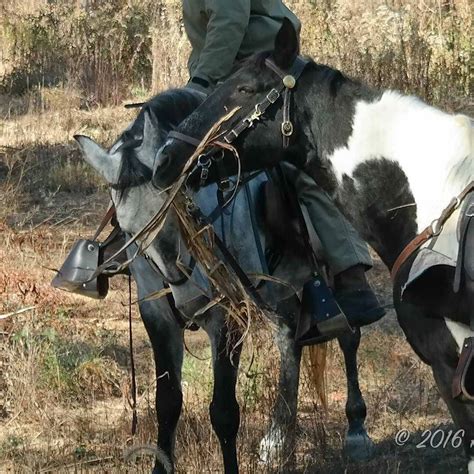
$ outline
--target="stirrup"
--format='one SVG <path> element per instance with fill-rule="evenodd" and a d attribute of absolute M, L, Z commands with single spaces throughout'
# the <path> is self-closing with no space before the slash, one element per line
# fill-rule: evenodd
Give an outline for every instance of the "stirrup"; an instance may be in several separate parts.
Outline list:
<path fill-rule="evenodd" d="M 302 307 L 299 319 L 297 324 L 296 339 L 297 344 L 302 345 L 311 345 L 326 342 L 339 336 L 343 333 L 352 332 L 354 331 L 350 325 L 344 313 L 337 303 L 331 290 L 321 276 L 317 275 L 311 280 L 306 283 L 303 288 Z"/>

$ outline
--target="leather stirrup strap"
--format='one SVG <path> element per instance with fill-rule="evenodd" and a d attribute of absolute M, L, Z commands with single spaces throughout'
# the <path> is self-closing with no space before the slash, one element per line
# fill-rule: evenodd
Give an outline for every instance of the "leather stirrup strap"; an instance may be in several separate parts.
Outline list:
<path fill-rule="evenodd" d="M 91 240 L 96 241 L 98 237 L 103 230 L 106 226 L 112 219 L 116 212 L 114 204 L 112 203 L 105 214 L 100 223 Z"/>

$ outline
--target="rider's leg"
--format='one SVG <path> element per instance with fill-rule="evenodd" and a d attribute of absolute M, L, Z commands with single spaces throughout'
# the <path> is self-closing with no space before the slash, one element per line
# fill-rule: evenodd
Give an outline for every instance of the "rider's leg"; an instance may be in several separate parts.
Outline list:
<path fill-rule="evenodd" d="M 374 322 L 382 317 L 385 313 L 365 277 L 365 271 L 373 266 L 367 245 L 352 226 L 345 218 L 328 195 L 307 174 L 289 165 L 284 167 L 285 174 L 293 184 L 299 199 L 307 208 L 308 215 L 323 247 L 328 264 L 335 277 L 335 298 L 352 325 L 360 326 Z"/>

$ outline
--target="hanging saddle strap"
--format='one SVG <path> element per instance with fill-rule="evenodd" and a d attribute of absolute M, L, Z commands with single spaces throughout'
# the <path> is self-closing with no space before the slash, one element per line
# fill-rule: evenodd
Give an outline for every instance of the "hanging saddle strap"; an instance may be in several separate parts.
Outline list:
<path fill-rule="evenodd" d="M 116 210 L 114 204 L 112 203 L 109 207 L 102 219 L 91 240 L 96 241 L 100 234 L 103 230 L 116 214 Z M 110 239 L 108 238 L 107 237 L 106 241 Z M 114 227 L 118 228 L 118 225 Z"/>

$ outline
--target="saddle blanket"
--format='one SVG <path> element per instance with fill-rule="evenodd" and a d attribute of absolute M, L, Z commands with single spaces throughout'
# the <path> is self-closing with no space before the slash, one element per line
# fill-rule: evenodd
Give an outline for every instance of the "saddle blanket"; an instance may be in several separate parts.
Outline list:
<path fill-rule="evenodd" d="M 216 235 L 220 238 L 237 261 L 244 272 L 248 274 L 255 273 L 264 273 L 263 264 L 259 255 L 258 244 L 265 250 L 265 237 L 259 226 L 253 226 L 249 206 L 251 202 L 255 207 L 259 199 L 258 192 L 262 184 L 268 180 L 266 174 L 262 172 L 248 182 L 250 200 L 243 187 L 239 190 L 233 200 L 225 208 L 212 224 Z M 201 266 L 197 263 L 193 271 L 190 285 L 186 285 L 186 289 L 172 287 L 173 295 L 179 307 L 203 295 L 212 298 L 212 291 L 205 273 Z M 219 205 L 217 194 L 218 188 L 216 184 L 211 184 L 199 190 L 194 196 L 194 200 L 205 216 L 209 216 Z M 257 209 L 254 209 L 254 214 L 258 215 Z M 226 198 L 230 197 L 226 193 Z M 259 283 L 254 280 L 254 284 Z"/>

